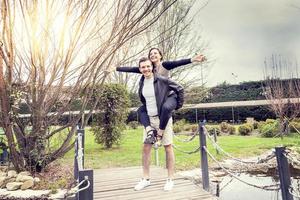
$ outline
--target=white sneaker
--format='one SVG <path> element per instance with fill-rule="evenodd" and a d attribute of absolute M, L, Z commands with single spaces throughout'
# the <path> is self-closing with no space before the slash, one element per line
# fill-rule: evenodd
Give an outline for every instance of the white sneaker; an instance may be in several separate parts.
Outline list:
<path fill-rule="evenodd" d="M 133 188 L 136 190 L 141 190 L 150 185 L 150 183 L 151 185 L 150 180 L 145 180 L 147 179 L 142 178 L 138 184 Z"/>
<path fill-rule="evenodd" d="M 165 184 L 164 189 L 165 191 L 169 191 L 173 189 L 174 183 L 175 182 L 171 179 L 167 179 L 166 183 Z"/>

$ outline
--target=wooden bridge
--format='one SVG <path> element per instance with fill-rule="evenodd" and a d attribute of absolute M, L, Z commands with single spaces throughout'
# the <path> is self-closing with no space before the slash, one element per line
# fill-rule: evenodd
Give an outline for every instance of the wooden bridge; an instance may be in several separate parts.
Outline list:
<path fill-rule="evenodd" d="M 115 168 L 94 170 L 94 199 L 109 200 L 115 200 L 120 199 L 125 200 L 144 199 L 155 200 L 160 199 L 167 200 L 186 199 L 209 200 L 214 200 L 217 198 L 207 192 L 203 190 L 201 186 L 195 184 L 190 180 L 179 175 L 175 175 L 174 182 L 175 184 L 173 190 L 169 191 L 164 191 L 163 188 L 166 180 L 167 172 L 165 169 L 159 167 L 151 166 L 151 185 L 144 189 L 140 191 L 135 191 L 134 187 L 138 182 L 141 177 L 142 173 L 142 168 L 140 167 Z"/>

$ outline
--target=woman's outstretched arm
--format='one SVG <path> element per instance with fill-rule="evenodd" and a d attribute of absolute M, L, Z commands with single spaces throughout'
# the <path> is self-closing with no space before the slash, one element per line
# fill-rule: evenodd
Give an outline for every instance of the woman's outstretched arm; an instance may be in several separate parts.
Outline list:
<path fill-rule="evenodd" d="M 166 69 L 169 70 L 174 69 L 181 66 L 193 63 L 202 62 L 206 60 L 206 57 L 204 55 L 200 54 L 199 54 L 197 55 L 196 55 L 192 58 L 187 59 L 183 59 L 174 61 L 166 61 L 162 62 L 162 66 Z"/>

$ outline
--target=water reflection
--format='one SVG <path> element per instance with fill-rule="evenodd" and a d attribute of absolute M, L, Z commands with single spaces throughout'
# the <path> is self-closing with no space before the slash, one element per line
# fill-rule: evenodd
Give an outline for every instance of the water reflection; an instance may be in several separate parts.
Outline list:
<path fill-rule="evenodd" d="M 282 200 L 281 195 L 281 190 L 273 191 L 269 191 L 253 187 L 239 181 L 227 175 L 219 184 L 216 188 L 216 191 L 219 191 L 219 200 Z M 257 185 L 261 186 L 279 184 L 279 181 L 277 177 L 265 176 L 257 175 L 243 174 L 239 174 L 239 178 L 246 182 Z M 300 191 L 300 177 L 295 177 L 291 179 L 293 187 L 298 191 Z M 295 200 L 298 198 L 293 198 Z"/>

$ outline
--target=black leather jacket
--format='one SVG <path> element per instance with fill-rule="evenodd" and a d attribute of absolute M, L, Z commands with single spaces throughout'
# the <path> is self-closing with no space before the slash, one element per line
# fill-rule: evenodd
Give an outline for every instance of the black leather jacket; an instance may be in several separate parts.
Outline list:
<path fill-rule="evenodd" d="M 177 106 L 176 110 L 182 107 L 184 102 L 184 90 L 182 86 L 171 80 L 157 74 L 154 74 L 154 88 L 157 106 L 158 111 L 158 115 L 161 116 L 161 108 L 164 103 L 169 95 L 171 95 L 175 92 L 177 96 Z M 144 84 L 144 76 L 142 76 L 139 83 L 139 88 L 138 93 L 141 101 L 146 108 L 146 101 L 143 95 L 142 96 L 142 91 Z M 170 91 L 175 91 L 173 92 Z"/>

